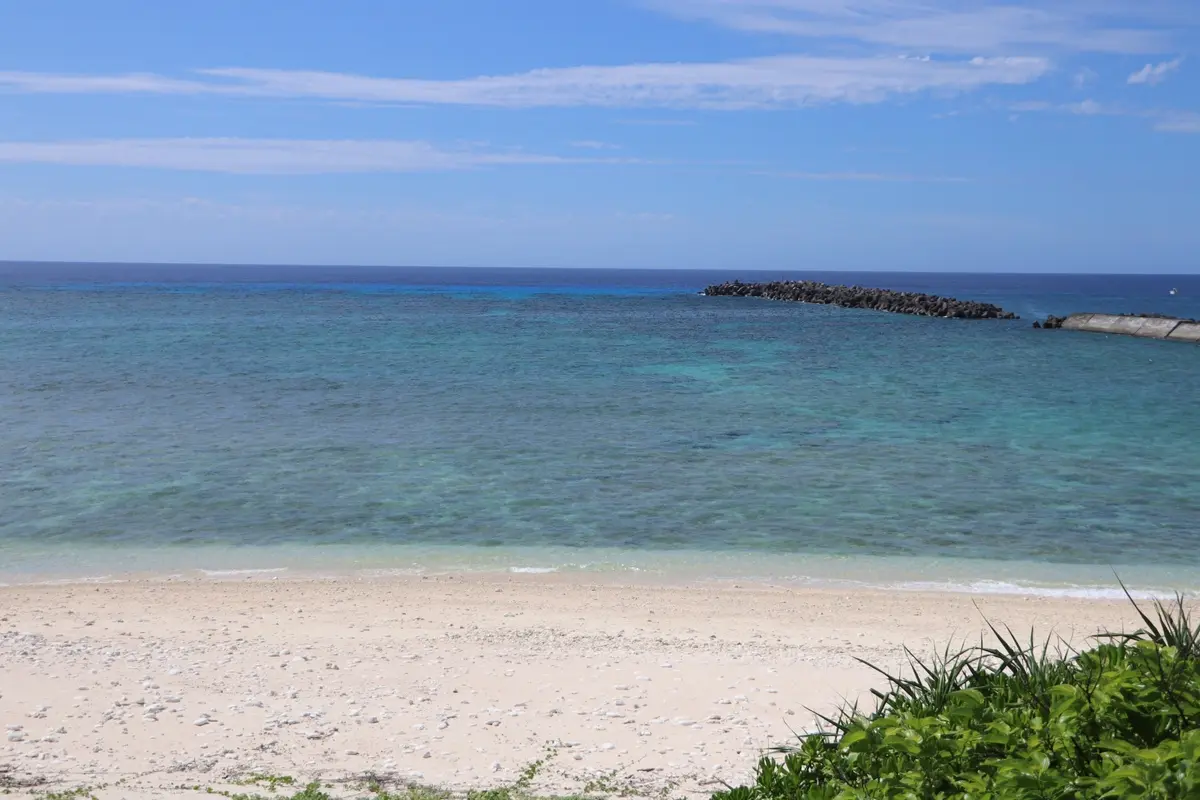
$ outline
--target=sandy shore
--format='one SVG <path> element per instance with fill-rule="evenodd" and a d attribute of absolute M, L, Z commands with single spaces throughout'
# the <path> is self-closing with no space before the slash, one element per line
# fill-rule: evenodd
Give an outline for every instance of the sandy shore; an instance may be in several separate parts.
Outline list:
<path fill-rule="evenodd" d="M 0 724 L 8 726 L 7 741 L 0 741 L 0 781 L 46 779 L 53 788 L 120 783 L 96 793 L 102 798 L 190 796 L 183 784 L 219 785 L 253 771 L 339 780 L 372 772 L 420 783 L 477 788 L 510 780 L 553 745 L 555 752 L 535 786 L 546 791 L 579 790 L 591 781 L 685 794 L 712 791 L 718 778 L 732 783 L 747 779 L 761 750 L 813 725 L 807 707 L 826 712 L 879 682 L 856 658 L 898 667 L 902 644 L 921 651 L 953 639 L 979 639 L 983 614 L 1026 632 L 1031 626 L 1078 641 L 1099 629 L 1133 624 L 1124 602 L 1007 596 L 828 591 L 741 584 L 691 586 L 619 585 L 562 576 L 472 576 L 335 581 L 245 580 L 10 587 L 0 589 Z"/>

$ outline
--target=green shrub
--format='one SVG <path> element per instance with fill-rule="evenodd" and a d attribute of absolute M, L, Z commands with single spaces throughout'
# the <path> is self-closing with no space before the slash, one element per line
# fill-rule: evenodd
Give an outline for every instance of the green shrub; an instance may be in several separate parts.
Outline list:
<path fill-rule="evenodd" d="M 1084 652 L 1052 651 L 1049 643 L 1021 645 L 1009 630 L 992 629 L 998 644 L 945 652 L 927 664 L 909 653 L 911 678 L 886 674 L 888 689 L 875 693 L 879 705 L 873 714 L 861 715 L 852 707 L 824 720 L 829 730 L 802 738 L 798 746 L 779 749 L 759 762 L 754 785 L 718 793 L 713 800 L 825 800 L 861 798 L 996 800 L 1014 798 L 1069 800 L 1091 798 L 1200 799 L 1200 628 L 1191 623 L 1181 597 L 1174 606 L 1156 603 L 1154 616 L 1139 611 L 1144 626 L 1134 633 L 1099 636 L 1095 647 Z"/>

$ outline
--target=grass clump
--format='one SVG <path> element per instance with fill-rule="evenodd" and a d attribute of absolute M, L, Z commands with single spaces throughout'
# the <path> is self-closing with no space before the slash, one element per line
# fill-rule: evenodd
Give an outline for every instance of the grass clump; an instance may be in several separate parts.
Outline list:
<path fill-rule="evenodd" d="M 244 785 L 264 786 L 271 794 L 265 795 L 258 793 L 234 793 L 196 786 L 194 790 L 225 797 L 229 800 L 280 800 L 280 796 L 275 794 L 281 787 L 295 788 L 296 782 L 293 778 L 285 776 L 274 776 L 258 775 L 240 782 Z M 335 800 L 332 796 L 325 792 L 319 782 L 311 782 L 298 789 L 293 793 L 286 796 L 287 800 Z"/>
<path fill-rule="evenodd" d="M 382 788 L 377 788 L 372 790 L 371 800 L 450 800 L 454 796 L 448 791 L 429 787 L 415 786 L 408 786 L 399 790 L 389 791 Z"/>
<path fill-rule="evenodd" d="M 245 785 L 261 785 L 273 792 L 277 791 L 279 787 L 288 787 L 295 786 L 296 782 L 294 778 L 290 776 L 283 776 L 268 774 L 253 774 L 239 782 Z"/>
<path fill-rule="evenodd" d="M 850 706 L 836 716 L 823 718 L 828 730 L 803 737 L 798 745 L 779 749 L 759 762 L 754 784 L 718 793 L 713 800 L 844 800 L 874 798 L 914 800 L 1080 800 L 1095 798 L 1142 798 L 1146 800 L 1200 800 L 1200 627 L 1191 621 L 1181 596 L 1172 604 L 1156 602 L 1152 614 L 1135 605 L 1144 625 L 1135 632 L 1099 636 L 1094 647 L 1080 653 L 1031 640 L 1024 644 L 1008 629 L 992 628 L 997 644 L 941 653 L 927 662 L 908 653 L 911 676 L 886 675 L 887 689 L 875 692 L 878 708 L 866 716 Z"/>

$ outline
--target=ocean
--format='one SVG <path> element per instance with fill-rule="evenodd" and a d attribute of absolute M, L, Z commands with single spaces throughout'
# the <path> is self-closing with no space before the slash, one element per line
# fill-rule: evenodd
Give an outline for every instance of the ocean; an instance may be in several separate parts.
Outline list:
<path fill-rule="evenodd" d="M 398 574 L 466 570 L 593 572 L 637 578 L 760 580 L 803 585 L 1105 595 L 1116 591 L 1116 576 L 1143 590 L 1200 590 L 1200 348 L 1185 344 L 1032 329 L 1032 320 L 1077 311 L 1152 312 L 1200 318 L 1200 276 L 1131 276 L 651 271 L 237 267 L 0 264 L 0 583 L 182 575 Z M 786 277 L 922 291 L 994 303 L 1025 318 L 1016 322 L 943 320 L 697 294 L 708 283 Z"/>

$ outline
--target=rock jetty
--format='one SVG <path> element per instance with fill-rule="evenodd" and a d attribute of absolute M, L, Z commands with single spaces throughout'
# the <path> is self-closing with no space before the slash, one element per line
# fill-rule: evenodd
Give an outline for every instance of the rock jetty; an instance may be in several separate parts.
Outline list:
<path fill-rule="evenodd" d="M 1019 319 L 1016 315 L 997 306 L 985 303 L 959 300 L 934 295 L 855 286 L 840 286 L 811 281 L 785 281 L 765 283 L 745 283 L 735 281 L 706 287 L 702 294 L 710 296 L 760 297 L 766 299 L 838 306 L 931 317 L 966 319 Z"/>
<path fill-rule="evenodd" d="M 1200 321 L 1153 314 L 1106 314 L 1080 313 L 1062 317 L 1049 317 L 1041 323 L 1035 322 L 1034 327 L 1123 335 L 1172 341 L 1200 343 Z"/>

